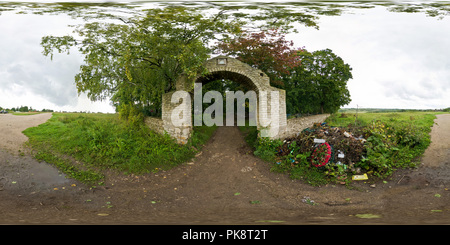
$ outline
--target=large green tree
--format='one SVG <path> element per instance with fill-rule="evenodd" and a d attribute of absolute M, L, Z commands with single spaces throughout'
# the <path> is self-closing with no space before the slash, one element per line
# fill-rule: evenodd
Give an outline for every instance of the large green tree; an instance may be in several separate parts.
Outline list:
<path fill-rule="evenodd" d="M 347 85 L 348 80 L 352 78 L 351 67 L 343 61 L 343 59 L 335 54 L 329 49 L 325 49 L 312 52 L 305 50 L 300 51 L 297 55 L 299 56 L 302 62 L 301 66 L 296 66 L 291 72 L 291 76 L 286 76 L 284 80 L 286 85 L 287 99 L 287 111 L 289 114 L 302 113 L 331 113 L 335 112 L 342 106 L 348 104 L 351 100 Z"/>
<path fill-rule="evenodd" d="M 161 9 L 157 8 L 146 10 L 144 15 L 135 16 L 128 18 L 118 17 L 113 21 L 100 21 L 87 23 L 76 28 L 74 36 L 64 36 L 60 37 L 48 36 L 42 38 L 43 54 L 51 57 L 55 51 L 68 53 L 73 46 L 86 58 L 74 80 L 79 93 L 85 92 L 92 101 L 111 98 L 125 116 L 132 112 L 141 112 L 149 108 L 160 110 L 162 94 L 175 89 L 175 83 L 180 74 L 185 74 L 191 78 L 206 71 L 203 66 L 211 53 L 209 42 L 240 32 L 240 23 L 233 21 L 229 21 L 226 15 L 220 13 L 206 16 L 193 9 L 182 7 L 173 6 Z"/>
<path fill-rule="evenodd" d="M 227 39 L 217 45 L 218 50 L 224 54 L 234 56 L 238 59 L 252 66 L 260 69 L 267 73 L 271 80 L 271 85 L 285 89 L 287 94 L 287 111 L 290 114 L 303 113 L 332 113 L 338 110 L 342 106 L 350 102 L 350 95 L 346 85 L 348 80 L 352 78 L 351 67 L 329 49 L 316 51 L 311 53 L 304 49 L 295 47 L 292 41 L 287 41 L 284 37 L 285 33 L 279 31 L 274 29 L 253 33 L 245 33 L 232 39 Z"/>
<path fill-rule="evenodd" d="M 88 23 L 77 26 L 73 35 L 61 36 L 47 36 L 42 38 L 43 55 L 52 57 L 55 52 L 64 53 L 76 49 L 85 57 L 84 62 L 75 78 L 75 83 L 79 93 L 85 92 L 92 101 L 110 98 L 122 116 L 129 119 L 129 116 L 143 113 L 160 115 L 162 94 L 174 90 L 177 78 L 182 74 L 187 74 L 191 78 L 205 72 L 204 63 L 213 52 L 211 45 L 240 38 L 259 37 L 262 45 L 267 38 L 272 40 L 276 36 L 265 36 L 257 31 L 276 29 L 286 33 L 293 29 L 293 22 L 317 28 L 316 17 L 305 10 L 297 12 L 284 7 L 267 5 L 243 5 L 235 6 L 221 5 L 201 5 L 193 7 L 182 5 L 168 5 L 146 10 L 136 10 L 129 6 L 114 5 L 115 11 L 98 12 L 93 5 L 61 4 L 41 10 L 41 5 L 36 6 L 36 13 L 68 13 L 75 17 L 82 17 Z M 279 51 L 271 54 L 276 60 L 267 59 L 260 64 L 254 63 L 268 73 L 274 83 L 282 87 L 280 76 L 292 67 L 293 62 L 285 66 L 280 66 L 278 61 L 287 58 L 288 62 L 294 57 L 288 51 L 284 52 L 282 48 L 293 44 L 279 38 L 275 48 Z M 263 51 L 272 48 L 265 46 L 259 49 Z"/>

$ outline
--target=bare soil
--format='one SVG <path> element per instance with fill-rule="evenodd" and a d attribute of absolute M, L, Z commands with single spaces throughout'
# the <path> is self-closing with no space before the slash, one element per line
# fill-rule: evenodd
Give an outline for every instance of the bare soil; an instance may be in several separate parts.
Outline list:
<path fill-rule="evenodd" d="M 74 180 L 67 178 L 45 162 L 40 163 L 33 159 L 21 145 L 27 140 L 21 133 L 24 129 L 44 122 L 52 115 L 46 114 L 27 116 L 0 115 L 0 162 L 0 224 L 274 224 L 275 220 L 281 224 L 450 224 L 450 218 L 450 167 L 450 114 L 438 115 L 431 133 L 433 142 L 424 155 L 421 166 L 415 170 L 399 170 L 385 182 L 372 180 L 355 182 L 352 190 L 340 184 L 314 187 L 297 180 L 291 180 L 288 176 L 270 172 L 270 164 L 254 157 L 237 127 L 220 127 L 194 160 L 171 170 L 138 176 L 108 173 L 105 185 L 94 188 L 90 188 Z"/>

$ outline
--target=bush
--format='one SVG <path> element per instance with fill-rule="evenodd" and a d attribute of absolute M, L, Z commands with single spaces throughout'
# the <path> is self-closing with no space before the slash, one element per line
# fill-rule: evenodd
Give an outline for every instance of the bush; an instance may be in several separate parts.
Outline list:
<path fill-rule="evenodd" d="M 143 108 L 142 109 L 139 105 L 127 104 L 123 104 L 118 107 L 119 113 L 119 117 L 121 120 L 125 120 L 131 125 L 135 127 L 137 127 L 141 126 L 144 121 L 144 117 Z"/>
<path fill-rule="evenodd" d="M 366 146 L 367 152 L 366 158 L 358 164 L 369 172 L 368 173 L 378 177 L 383 178 L 390 176 L 397 168 L 416 167 L 416 158 L 423 154 L 430 143 L 430 138 L 429 134 L 431 125 L 427 126 L 421 126 L 405 121 L 389 121 L 386 123 L 380 121 L 376 121 L 366 128 L 366 133 L 369 135 Z"/>
<path fill-rule="evenodd" d="M 330 124 L 342 127 L 344 125 L 348 127 L 343 128 L 357 137 L 361 135 L 367 140 L 362 146 L 358 141 L 348 140 L 337 135 L 333 135 L 326 140 L 333 146 L 334 152 L 338 149 L 345 153 L 347 159 L 345 164 L 336 164 L 336 162 L 320 167 L 313 167 L 311 158 L 314 150 L 312 140 L 316 136 L 307 132 L 315 129 L 307 129 L 296 137 L 285 139 L 284 142 L 279 140 L 259 139 L 255 140 L 255 155 L 271 163 L 271 171 L 287 173 L 294 179 L 301 179 L 313 185 L 322 185 L 334 181 L 350 183 L 352 175 L 366 173 L 370 176 L 382 179 L 391 176 L 396 169 L 403 168 L 413 168 L 417 166 L 418 159 L 430 144 L 430 132 L 435 118 L 435 114 L 416 112 L 403 112 L 399 113 L 361 113 L 358 118 L 358 127 L 355 126 L 355 119 L 333 115 L 326 121 Z M 330 137 L 330 130 L 323 127 L 322 131 L 327 131 Z"/>
<path fill-rule="evenodd" d="M 282 141 L 278 140 L 273 140 L 266 138 L 258 138 L 255 148 L 254 155 L 257 156 L 266 161 L 274 161 L 276 156 L 276 150 L 282 143 Z"/>

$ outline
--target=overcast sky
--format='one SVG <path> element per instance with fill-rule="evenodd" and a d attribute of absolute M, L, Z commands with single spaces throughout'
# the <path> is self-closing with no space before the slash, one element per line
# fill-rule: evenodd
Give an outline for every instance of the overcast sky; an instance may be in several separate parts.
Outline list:
<path fill-rule="evenodd" d="M 345 107 L 390 108 L 429 109 L 450 107 L 450 16 L 442 18 L 428 17 L 422 13 L 395 13 L 387 11 L 385 7 L 380 6 L 370 9 L 353 9 L 338 16 L 320 16 L 319 23 L 320 30 L 299 26 L 299 33 L 287 35 L 299 47 L 305 47 L 309 52 L 327 48 L 331 49 L 353 68 L 353 79 L 347 83 L 353 101 Z M 27 105 L 39 110 L 43 108 L 68 111 L 115 112 L 109 101 L 91 103 L 82 93 L 79 97 L 74 84 L 74 78 L 84 58 L 75 51 L 70 54 L 55 54 L 53 61 L 42 55 L 41 38 L 47 35 L 59 36 L 72 33 L 68 25 L 82 23 L 63 14 L 54 15 L 17 14 L 6 11 L 0 14 L 0 107 L 8 108 Z"/>
<path fill-rule="evenodd" d="M 300 28 L 300 34 L 289 35 L 297 45 L 304 45 L 306 49 L 311 51 L 330 48 L 352 67 L 353 78 L 347 83 L 353 101 L 347 107 L 384 108 L 399 108 L 422 109 L 445 108 L 450 106 L 450 16 L 442 19 L 428 17 L 423 13 L 399 13 L 389 12 L 383 7 L 376 7 L 372 9 L 352 10 L 353 14 L 344 14 L 340 16 L 321 16 L 319 23 L 320 29 Z"/>

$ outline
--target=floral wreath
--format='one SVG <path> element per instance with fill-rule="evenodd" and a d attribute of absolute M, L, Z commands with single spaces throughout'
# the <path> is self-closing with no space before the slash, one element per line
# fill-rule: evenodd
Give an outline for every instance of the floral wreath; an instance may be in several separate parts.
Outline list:
<path fill-rule="evenodd" d="M 317 147 L 314 151 L 312 155 L 311 162 L 315 167 L 321 167 L 326 165 L 329 161 L 331 157 L 331 146 L 327 143 L 323 143 Z"/>

